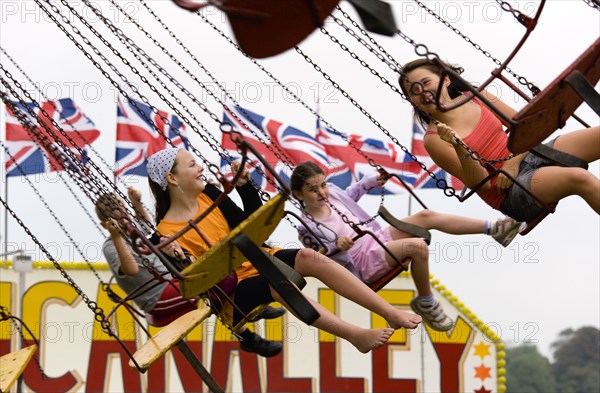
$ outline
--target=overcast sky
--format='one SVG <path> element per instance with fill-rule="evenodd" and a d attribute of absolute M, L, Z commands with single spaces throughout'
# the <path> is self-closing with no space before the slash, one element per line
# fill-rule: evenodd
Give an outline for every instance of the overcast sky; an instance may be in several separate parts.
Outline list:
<path fill-rule="evenodd" d="M 434 232 L 431 250 L 431 272 L 511 346 L 534 340 L 542 352 L 549 355 L 549 346 L 561 330 L 589 325 L 599 327 L 599 260 L 600 219 L 582 200 L 572 197 L 561 202 L 556 213 L 543 221 L 529 236 L 519 237 L 505 250 L 483 236 L 450 236 Z M 32 1 L 1 1 L 0 44 L 49 98 L 72 97 L 102 132 L 92 147 L 111 166 L 115 159 L 116 89 Z M 240 104 L 253 111 L 293 125 L 310 133 L 314 132 L 315 117 L 201 19 L 165 0 L 147 2 L 197 58 Z M 509 68 L 543 88 L 590 45 L 600 34 L 600 13 L 581 0 L 548 1 L 538 25 Z M 300 49 L 404 145 L 411 146 L 411 106 L 318 30 L 302 43 Z M 258 62 L 312 108 L 319 96 L 321 115 L 338 130 L 386 139 L 384 134 L 294 50 Z M 424 2 L 496 59 L 504 59 L 523 35 L 525 29 L 494 1 L 430 1 Z M 464 66 L 466 79 L 476 83 L 486 80 L 496 65 L 412 1 L 392 1 L 398 26 L 404 33 L 448 61 Z M 61 260 L 82 260 L 27 182 L 20 178 L 9 178 L 7 196 L 3 186 L 2 195 L 34 234 Z M 102 236 L 55 174 L 28 177 L 90 259 L 98 261 Z M 96 2 L 110 19 L 150 54 L 215 115 L 223 116 L 218 102 L 138 32 L 112 4 L 105 0 Z M 170 37 L 138 1 L 118 2 L 220 99 L 217 85 Z M 430 209 L 481 218 L 500 217 L 475 197 L 461 204 L 438 190 L 423 190 L 418 193 Z M 394 72 L 363 48 L 332 21 L 326 21 L 325 28 L 395 86 Z M 87 37 L 160 109 L 169 109 L 156 95 L 70 15 L 67 19 L 79 26 Z M 400 64 L 416 58 L 414 48 L 401 38 L 372 35 Z M 79 2 L 69 2 L 125 57 L 131 60 L 137 69 L 144 70 L 92 12 Z M 11 218 L 6 236 L 2 211 L 2 241 L 8 240 L 9 249 L 35 250 L 33 243 Z M 180 91 L 176 93 L 218 141 L 221 137 L 218 124 Z M 408 197 L 391 195 L 384 202 L 400 218 L 408 213 Z M 228 36 L 232 37 L 225 15 L 209 7 L 204 15 Z M 506 102 L 519 109 L 525 103 L 501 83 L 492 88 Z M 295 231 L 284 221 L 275 234 L 283 243 L 296 242 Z M 525 15 L 534 15 L 539 1 L 510 2 Z M 196 134 L 192 134 L 191 141 L 211 161 L 218 157 Z M 146 205 L 152 206 L 144 178 L 130 177 L 127 182 L 142 189 Z M 590 124 L 598 124 L 598 117 L 584 105 L 576 112 Z M 3 54 L 0 61 L 18 80 L 26 80 Z M 361 203 L 373 213 L 381 201 L 376 197 L 365 197 Z M 580 127 L 572 120 L 557 135 Z M 356 15 L 347 3 L 342 1 L 342 7 L 356 20 Z M 28 92 L 40 99 L 35 87 L 27 83 Z M 78 195 L 90 209 L 91 203 L 79 190 Z M 598 176 L 598 162 L 589 169 Z M 103 166 L 95 152 L 90 157 Z M 2 137 L 4 141 L 4 112 L 2 112 Z"/>

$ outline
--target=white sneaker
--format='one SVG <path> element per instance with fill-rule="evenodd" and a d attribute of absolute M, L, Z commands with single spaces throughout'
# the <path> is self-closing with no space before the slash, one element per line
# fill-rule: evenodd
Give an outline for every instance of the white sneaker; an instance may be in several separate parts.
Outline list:
<path fill-rule="evenodd" d="M 453 328 L 454 321 L 445 314 L 440 304 L 437 300 L 433 299 L 433 301 L 427 301 L 421 298 L 415 298 L 409 303 L 413 311 L 421 316 L 425 322 L 432 328 L 437 331 L 447 331 Z"/>
<path fill-rule="evenodd" d="M 494 239 L 504 247 L 506 247 L 509 245 L 519 232 L 522 223 L 515 220 L 507 216 L 505 218 L 493 221 L 491 225 L 494 230 L 489 233 Z"/>

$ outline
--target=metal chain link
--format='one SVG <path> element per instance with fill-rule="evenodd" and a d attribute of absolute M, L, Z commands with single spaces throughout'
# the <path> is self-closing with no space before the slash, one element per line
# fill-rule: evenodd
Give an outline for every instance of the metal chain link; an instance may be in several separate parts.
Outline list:
<path fill-rule="evenodd" d="M 510 12 L 516 20 L 520 22 L 522 24 L 524 20 L 528 18 L 527 16 L 522 13 L 518 10 L 512 7 L 511 4 L 503 0 L 495 0 L 500 6 L 503 11 Z"/>
<path fill-rule="evenodd" d="M 487 58 L 493 61 L 496 65 L 501 66 L 502 62 L 493 56 L 489 51 L 485 50 L 477 43 L 471 40 L 471 38 L 467 36 L 431 9 L 427 7 L 424 3 L 418 0 L 413 0 L 422 8 L 436 19 L 462 38 L 480 52 Z M 528 81 L 525 77 L 519 75 L 510 68 L 508 67 L 503 68 L 514 77 L 521 85 L 525 86 L 529 89 L 533 96 L 535 96 L 542 90 L 533 83 Z"/>
<path fill-rule="evenodd" d="M 187 47 L 169 28 L 152 9 L 151 10 L 144 0 L 139 0 L 142 4 L 155 19 L 168 33 L 176 42 L 207 75 L 218 87 L 225 95 L 226 97 L 239 107 L 242 112 L 247 115 L 248 113 L 245 109 L 241 107 L 238 101 L 223 86 L 212 74 L 191 52 Z M 236 113 L 230 112 L 232 116 L 258 139 L 282 162 L 289 166 L 293 165 L 293 161 L 287 156 L 287 154 L 278 144 L 271 140 L 271 144 L 266 144 L 260 135 L 254 130 L 241 118 Z M 171 54 L 156 40 L 148 33 L 134 19 L 130 19 L 141 31 L 145 33 L 148 38 L 152 39 L 155 44 L 177 64 L 222 106 L 226 104 L 201 82 Z M 261 127 L 250 118 L 250 122 L 258 129 Z M 273 151 L 272 144 L 278 151 L 278 153 Z M 112 4 L 116 0 L 110 0 Z"/>
<path fill-rule="evenodd" d="M 82 189 L 91 200 L 95 201 L 100 194 L 109 191 L 92 173 L 88 173 L 88 169 L 75 154 L 56 134 L 40 116 L 34 112 L 27 103 L 20 99 L 20 102 L 31 117 L 35 119 L 47 132 L 54 139 L 53 143 L 46 142 L 46 148 L 50 151 L 56 151 L 58 155 L 57 160 L 62 163 L 69 163 L 63 166 L 79 184 Z M 32 104 L 36 107 L 39 111 L 65 139 L 69 141 L 81 155 L 85 154 L 62 128 L 16 79 L 0 63 L 0 68 L 27 99 Z M 122 198 L 127 200 L 123 194 L 117 189 L 111 181 L 97 166 L 91 159 L 88 164 L 95 169 L 99 175 L 119 193 Z M 2 77 L 2 82 L 15 97 L 19 97 L 19 93 Z M 38 132 L 37 137 L 47 142 L 48 137 Z M 76 173 L 70 164 L 76 165 L 79 169 Z M 95 186 L 95 188 L 90 190 L 89 185 Z M 90 195 L 90 191 L 94 193 L 95 198 Z M 63 150 L 58 150 L 57 145 Z M 68 156 L 68 161 L 64 157 Z"/>
<path fill-rule="evenodd" d="M 291 96 L 335 134 L 343 139 L 350 146 L 360 154 L 368 161 L 374 161 L 368 157 L 365 157 L 363 152 L 344 134 L 336 129 L 315 110 L 286 86 L 283 82 L 276 77 L 262 65 L 253 58 L 249 56 L 242 50 L 240 46 L 236 43 L 213 23 L 198 11 L 197 13 L 208 26 L 214 30 L 223 38 L 256 66 L 264 73 L 281 87 L 287 93 Z M 300 202 L 296 200 L 292 194 L 288 200 L 300 211 L 304 211 L 304 209 Z M 318 222 L 310 213 L 304 212 L 304 213 L 308 219 L 318 224 Z M 375 216 L 370 219 L 362 223 L 364 224 L 375 220 Z M 298 229 L 297 225 L 296 225 L 288 219 L 293 228 Z M 390 138 L 395 141 L 399 145 L 398 139 L 390 135 Z M 415 160 L 417 160 L 415 156 L 408 152 L 409 155 Z M 382 198 L 379 205 L 383 205 L 384 202 Z M 383 166 L 379 168 L 383 171 Z M 385 192 L 382 188 L 382 194 Z"/>
<path fill-rule="evenodd" d="M 0 50 L 35 89 L 38 94 L 46 101 L 50 102 L 54 109 L 57 109 L 54 103 L 39 87 L 32 79 L 6 51 L 5 49 L 0 46 Z M 61 173 L 57 171 L 57 174 L 69 191 L 75 198 L 90 220 L 100 233 L 104 233 L 95 220 L 91 215 L 83 203 L 68 184 Z M 86 144 L 89 148 L 96 156 L 105 167 L 111 171 L 113 171 L 113 169 L 104 158 L 91 144 Z M 83 140 L 87 142 L 85 138 L 75 126 L 69 122 L 67 122 L 68 126 Z M 115 177 L 120 184 L 126 187 L 128 185 L 119 177 Z M 59 110 L 59 116 L 64 119 L 62 112 Z"/>
<path fill-rule="evenodd" d="M 31 139 L 36 141 L 47 150 L 56 154 L 55 158 L 61 163 L 65 162 L 64 154 L 57 149 L 55 145 L 48 141 L 48 137 L 42 134 L 30 130 L 36 128 L 19 108 L 11 102 L 11 104 L 6 106 L 12 109 L 29 134 Z M 63 165 L 65 169 L 77 183 L 81 190 L 93 201 L 97 200 L 101 194 L 105 192 L 106 190 L 99 180 L 94 177 L 91 173 L 82 178 L 80 171 L 74 172 L 70 166 Z M 56 135 L 49 128 L 46 123 L 42 123 L 38 116 L 30 109 L 22 99 L 19 99 L 21 105 L 28 109 L 30 116 L 36 118 L 41 125 L 56 139 Z M 101 283 L 103 288 L 107 287 L 95 270 L 91 264 L 85 257 L 81 250 L 77 248 L 80 253 L 84 258 L 86 262 Z M 17 92 L 0 76 L 1 83 L 16 97 L 18 96 Z M 76 246 L 76 244 L 64 226 L 60 225 L 63 231 Z M 144 265 L 148 265 L 149 263 L 145 256 L 141 256 Z M 41 201 L 45 200 L 33 187 Z M 20 87 L 19 83 L 13 79 L 16 86 Z M 0 68 L 7 73 L 0 64 Z M 49 210 L 51 210 L 48 205 L 44 203 Z M 63 151 L 66 147 L 62 144 Z M 128 223 L 133 223 L 129 218 Z M 54 218 L 60 223 L 57 217 Z M 26 119 L 25 123 L 22 119 Z M 72 156 L 69 160 L 73 160 Z M 124 233 L 124 229 L 120 230 Z M 96 188 L 91 187 L 92 185 Z"/>
<path fill-rule="evenodd" d="M 36 128 L 19 108 L 11 103 L 11 105 L 7 105 L 19 119 L 32 140 L 36 140 L 39 144 L 47 150 L 58 154 L 54 157 L 63 164 L 65 161 L 64 154 L 57 149 L 48 139 L 45 135 L 37 133 L 31 130 Z M 65 169 L 78 184 L 79 186 L 90 199 L 94 202 L 103 192 L 103 185 L 92 174 L 88 174 L 82 179 L 80 176 L 82 172 L 73 172 L 69 166 L 63 165 Z M 30 184 L 36 194 L 50 212 L 69 239 L 73 243 L 77 250 L 82 256 L 89 267 L 102 285 L 103 290 L 109 286 L 103 281 L 77 244 L 46 202 L 43 197 L 31 183 Z M 49 129 L 33 111 L 28 110 L 31 116 L 37 118 L 39 123 L 56 139 L 56 135 Z M 146 256 L 140 255 L 143 265 L 147 267 L 151 272 L 154 270 Z M 17 98 L 17 93 L 6 82 L 4 78 L 0 78 L 4 86 L 8 88 L 13 95 Z M 94 196 L 89 193 L 91 184 L 96 186 L 95 192 L 92 189 Z M 19 102 L 26 108 L 29 108 L 23 100 L 19 98 Z M 11 76 L 0 64 L 0 68 L 10 77 Z M 13 82 L 24 91 L 18 82 L 13 79 Z M 2 145 L 10 157 L 10 154 L 4 144 Z M 124 234 L 125 229 L 121 228 L 121 234 Z M 63 150 L 67 148 L 62 144 Z M 26 118 L 26 123 L 21 120 Z M 133 223 L 129 218 L 128 223 Z M 69 160 L 69 162 L 73 160 L 72 156 Z M 22 171 L 19 164 L 17 164 L 20 170 Z M 32 103 L 39 106 L 37 102 Z M 34 99 L 29 96 L 30 100 Z M 29 183 L 30 181 L 26 178 Z"/>
<path fill-rule="evenodd" d="M 393 56 L 386 51 L 366 30 L 362 28 L 358 22 L 356 21 L 338 5 L 335 9 L 339 12 L 351 23 L 353 27 L 359 30 L 363 36 L 364 36 L 369 40 L 371 44 L 367 43 L 362 37 L 358 36 L 354 30 L 350 28 L 340 19 L 333 14 L 330 16 L 336 23 L 384 63 L 393 71 L 397 72 L 401 69 L 401 65 L 395 60 Z M 377 49 L 373 48 L 375 45 Z"/>
<path fill-rule="evenodd" d="M 102 230 L 83 203 L 82 201 L 69 184 L 60 171 L 55 172 L 70 193 L 75 199 L 86 215 L 90 220 L 98 231 L 103 234 Z M 0 45 L 0 50 L 12 63 L 17 69 L 36 90 L 44 100 L 51 102 L 51 101 L 41 90 L 37 85 L 24 71 L 4 49 Z M 107 166 L 108 168 L 108 164 L 104 161 L 103 157 L 98 155 L 91 145 L 88 145 L 92 151 L 94 151 Z M 67 122 L 73 131 L 79 133 L 71 123 Z M 42 150 L 42 154 L 47 158 L 45 151 Z M 79 135 L 83 139 L 85 140 L 83 136 Z M 52 101 L 52 105 L 56 108 Z M 60 113 L 61 118 L 63 113 Z"/>
<path fill-rule="evenodd" d="M 415 162 L 433 179 L 436 181 L 436 186 L 444 190 L 444 193 L 448 196 L 458 196 L 455 189 L 450 186 L 448 186 L 446 180 L 438 178 L 433 172 L 429 170 L 425 164 L 419 161 L 419 160 L 407 147 L 402 144 L 365 109 L 336 82 L 324 71 L 307 55 L 298 47 L 294 49 L 318 72 L 322 75 L 324 79 L 330 82 L 345 97 L 365 116 L 399 147 L 406 154 Z M 378 169 L 381 173 L 385 172 L 384 168 L 380 165 L 374 162 L 374 160 L 366 156 L 361 150 L 354 147 L 367 161 L 370 165 Z"/>
<path fill-rule="evenodd" d="M 97 303 L 91 300 L 66 271 L 56 260 L 44 246 L 1 197 L 0 196 L 0 201 L 6 210 L 17 222 L 26 233 L 34 242 L 52 263 L 55 267 L 67 281 L 69 285 L 73 288 L 89 309 L 93 311 L 95 316 L 95 320 L 100 323 L 104 331 L 113 337 L 114 335 L 111 329 L 110 322 L 106 318 L 103 309 L 97 305 Z M 10 105 L 8 97 L 2 92 L 0 92 L 2 99 L 8 107 Z M 21 115 L 16 115 L 22 117 L 20 120 L 27 124 L 27 119 Z M 29 124 L 34 128 L 34 127 L 30 122 Z"/>
<path fill-rule="evenodd" d="M 71 286 L 94 313 L 96 321 L 100 323 L 104 331 L 112 337 L 115 337 L 122 346 L 123 344 L 114 333 L 111 328 L 110 322 L 106 317 L 102 308 L 97 306 L 97 303 L 92 301 L 77 285 L 74 281 L 68 274 L 44 247 L 35 236 L 10 207 L 0 197 L 0 200 L 7 210 L 27 234 L 40 248 Z M 11 110 L 33 139 L 36 127 L 26 116 L 8 97 L 5 93 L 0 90 L 0 95 L 7 106 Z M 87 192 L 89 184 L 98 182 L 90 177 L 87 184 L 81 187 L 88 196 L 90 196 Z M 152 271 L 153 267 L 145 256 L 142 256 L 142 263 Z M 92 269 L 101 283 L 105 291 L 109 284 L 104 283 L 95 270 Z M 3 85 L 9 89 L 13 95 L 15 95 L 13 90 L 5 82 L 4 78 L 0 78 Z M 48 127 L 44 125 L 47 131 L 50 131 Z M 43 141 L 39 141 L 47 148 Z M 61 226 L 66 234 L 66 230 Z"/>
<path fill-rule="evenodd" d="M 364 60 L 362 59 L 346 45 L 340 42 L 338 38 L 329 33 L 325 28 L 321 27 L 320 30 L 322 33 L 329 37 L 331 41 L 337 44 L 341 49 L 349 54 L 351 58 L 352 58 L 360 63 L 360 65 L 369 70 L 371 74 L 379 78 L 379 80 L 390 88 L 394 92 L 402 96 L 403 95 L 399 89 L 388 81 L 388 79 L 383 76 L 376 70 L 372 67 Z M 375 51 L 371 53 L 376 53 Z"/>
<path fill-rule="evenodd" d="M 600 11 L 600 3 L 597 1 L 599 0 L 583 0 L 587 5 Z"/>
<path fill-rule="evenodd" d="M 75 248 L 80 254 L 92 272 L 96 277 L 100 283 L 104 283 L 102 279 L 94 268 L 91 262 L 86 257 L 83 251 L 79 246 L 77 242 L 74 240 L 69 231 L 65 228 L 63 224 L 36 187 L 35 187 L 31 181 L 26 175 L 20 164 L 16 162 L 17 169 L 19 170 L 23 177 L 29 185 L 33 190 L 35 194 L 54 219 L 59 226 L 66 235 L 68 239 L 72 242 Z M 4 143 L 5 142 L 0 141 L 0 145 L 3 147 L 5 152 L 10 159 L 14 158 Z"/>
<path fill-rule="evenodd" d="M 124 91 L 121 87 L 83 47 L 47 9 L 39 2 L 41 0 L 35 0 L 42 9 L 76 46 L 112 84 L 126 98 L 127 98 L 141 116 L 152 125 L 157 132 L 173 147 L 173 144 L 170 138 L 162 133 L 153 122 L 139 107 L 135 101 L 131 99 L 128 93 Z M 69 19 L 63 16 L 58 8 L 51 4 L 50 5 L 54 12 L 61 16 L 62 20 L 71 27 L 74 32 L 81 37 L 86 44 L 91 47 L 93 52 L 101 58 L 109 67 L 114 72 L 135 92 L 145 104 L 149 106 L 156 115 L 160 117 L 163 122 L 171 127 L 174 132 L 179 135 L 179 132 L 171 126 L 169 120 L 163 116 L 157 108 L 149 102 L 148 98 L 139 93 L 139 89 L 126 78 L 86 37 L 82 35 L 78 28 L 71 24 Z M 209 171 L 218 179 L 222 179 L 217 167 L 206 159 L 194 146 L 190 145 L 190 147 L 197 156 L 202 159 Z M 120 58 L 125 65 L 131 64 L 102 36 L 96 32 L 96 36 L 116 55 Z M 155 92 L 164 100 L 168 101 L 144 76 L 140 74 L 138 70 L 133 67 L 132 71 L 137 75 Z M 91 30 L 95 31 L 84 18 L 77 14 L 75 10 L 67 4 L 63 3 Z M 198 133 L 197 128 L 188 120 L 188 124 Z M 211 143 L 207 139 L 206 143 Z M 130 205 L 132 204 L 126 199 Z"/>
<path fill-rule="evenodd" d="M 147 56 L 143 50 L 127 37 L 125 43 L 121 38 L 125 35 L 119 30 L 110 28 L 114 35 L 120 36 L 121 42 L 126 45 L 128 49 L 169 93 L 184 109 L 193 118 L 198 122 L 193 114 L 160 79 L 139 57 L 138 54 L 133 52 L 131 48 L 142 54 L 147 60 L 163 73 L 174 84 L 180 88 L 186 95 L 200 106 L 209 110 L 190 93 L 169 73 L 151 58 Z M 128 19 L 129 21 L 133 23 L 166 54 L 177 64 L 205 90 L 217 100 L 221 105 L 225 105 L 214 93 L 205 87 L 203 83 L 184 66 L 163 46 L 156 39 L 120 8 L 117 4 L 113 3 Z M 212 134 L 207 131 L 205 127 L 200 125 L 215 142 L 215 144 L 209 143 L 210 147 L 224 159 L 231 163 L 233 159 L 227 150 L 217 147 L 217 142 Z M 232 127 L 229 123 L 221 122 L 216 115 L 210 112 L 212 119 L 218 122 L 221 126 L 221 131 L 225 133 L 224 129 Z M 251 182 L 259 192 L 264 202 L 270 199 L 269 194 L 263 191 L 252 179 Z M 184 48 L 195 60 L 200 67 L 207 72 L 213 81 L 220 84 L 204 66 L 200 64 L 185 45 Z M 259 135 L 255 133 L 236 115 L 232 113 L 232 115 L 252 132 L 260 142 L 266 145 L 266 142 Z M 285 160 L 267 145 L 274 155 L 283 162 L 289 165 L 289 161 Z M 280 189 L 277 184 L 266 176 L 262 171 L 257 168 L 263 175 L 276 189 Z M 169 103 L 170 107 L 185 120 L 187 120 L 176 107 Z M 165 26 L 163 22 L 156 16 L 158 22 Z M 147 8 L 150 13 L 155 15 L 151 9 Z M 173 37 L 175 34 L 168 30 Z"/>
<path fill-rule="evenodd" d="M 11 314 L 7 307 L 0 305 L 0 321 L 10 319 L 13 327 L 18 332 L 21 339 L 21 346 L 28 341 L 25 337 L 23 331 L 23 327 L 28 331 L 34 342 L 38 347 L 39 351 L 39 341 L 28 327 L 23 320 Z M 33 357 L 43 379 L 48 378 L 48 377 L 41 365 L 40 359 L 37 354 L 34 354 Z M 19 321 L 20 325 L 17 325 L 17 321 Z"/>
<path fill-rule="evenodd" d="M 91 48 L 93 52 L 103 60 L 105 64 L 123 80 L 152 111 L 156 115 L 176 134 L 181 137 L 180 133 L 172 126 L 170 122 L 145 96 L 140 93 L 138 88 L 133 84 L 91 43 L 87 37 L 83 36 L 79 29 L 72 24 L 68 18 L 64 17 L 58 8 L 50 3 L 50 6 L 53 11 L 62 17 L 61 19 Z M 56 19 L 53 15 L 48 12 L 39 2 L 41 0 L 35 0 L 40 6 L 52 19 L 57 25 L 94 65 L 129 102 L 133 105 L 136 110 L 158 133 L 168 143 L 173 146 L 172 140 L 159 129 L 154 122 L 121 87 L 83 47 Z M 80 15 L 66 1 L 61 2 L 89 29 L 126 65 L 130 64 L 129 60 L 125 59 L 119 52 Z M 155 88 L 135 67 L 131 66 L 131 70 L 158 95 L 162 100 L 169 101 Z M 208 169 L 219 179 L 219 172 L 215 170 L 214 165 L 209 162 L 197 149 L 190 145 L 193 151 L 198 157 L 202 159 Z M 193 124 L 188 122 L 197 133 L 197 130 Z M 42 0 L 48 3 L 50 0 Z M 211 143 L 207 139 L 206 143 Z"/>

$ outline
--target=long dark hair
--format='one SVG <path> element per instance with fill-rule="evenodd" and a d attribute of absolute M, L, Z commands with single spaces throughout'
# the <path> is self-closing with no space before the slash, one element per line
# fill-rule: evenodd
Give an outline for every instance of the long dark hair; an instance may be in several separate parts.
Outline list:
<path fill-rule="evenodd" d="M 291 176 L 290 181 L 290 186 L 292 193 L 295 191 L 301 192 L 308 178 L 318 175 L 325 175 L 324 170 L 315 163 L 311 161 L 306 161 L 297 165 L 294 169 Z M 302 204 L 302 201 L 299 202 Z"/>
<path fill-rule="evenodd" d="M 153 195 L 156 203 L 155 208 L 155 219 L 157 224 L 164 218 L 169 209 L 171 205 L 171 200 L 168 188 L 164 191 L 161 186 L 155 182 L 148 178 L 150 188 Z M 169 172 L 176 173 L 176 168 L 177 164 L 176 159 Z"/>
<path fill-rule="evenodd" d="M 426 58 L 421 58 L 412 61 L 404 65 L 401 70 L 399 78 L 399 84 L 403 93 L 413 106 L 415 119 L 420 122 L 423 127 L 427 128 L 432 119 L 430 115 L 416 107 L 410 99 L 411 94 L 406 88 L 411 89 L 411 84 L 407 78 L 407 74 L 412 71 L 419 68 L 424 68 L 440 76 L 445 67 L 455 72 L 460 75 L 465 71 L 462 67 L 444 62 L 437 63 Z M 455 98 L 463 94 L 464 91 L 468 90 L 463 82 L 452 75 L 449 75 L 450 80 L 450 84 L 448 87 L 448 91 L 450 98 Z"/>

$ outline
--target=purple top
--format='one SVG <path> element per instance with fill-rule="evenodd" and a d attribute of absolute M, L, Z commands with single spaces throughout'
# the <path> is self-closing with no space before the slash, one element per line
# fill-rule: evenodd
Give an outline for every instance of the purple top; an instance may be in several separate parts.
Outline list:
<path fill-rule="evenodd" d="M 365 176 L 357 182 L 348 187 L 345 191 L 332 183 L 328 183 L 329 193 L 329 202 L 336 207 L 340 207 L 341 211 L 347 210 L 349 212 L 362 222 L 370 219 L 371 217 L 367 212 L 358 205 L 357 201 L 370 189 L 377 186 L 377 176 Z M 330 254 L 335 251 L 338 251 L 336 244 L 336 239 L 339 234 L 334 233 L 308 218 L 303 211 L 302 217 L 306 224 L 326 247 L 326 254 Z M 321 245 L 309 231 L 303 226 L 299 226 L 298 231 L 300 240 L 305 246 L 319 251 Z M 346 251 L 340 251 L 331 257 L 334 260 L 344 266 L 357 275 L 353 262 L 352 256 Z M 377 221 L 373 220 L 365 225 L 368 230 L 375 232 L 382 228 Z M 337 212 L 332 211 L 332 215 L 339 216 Z"/>

